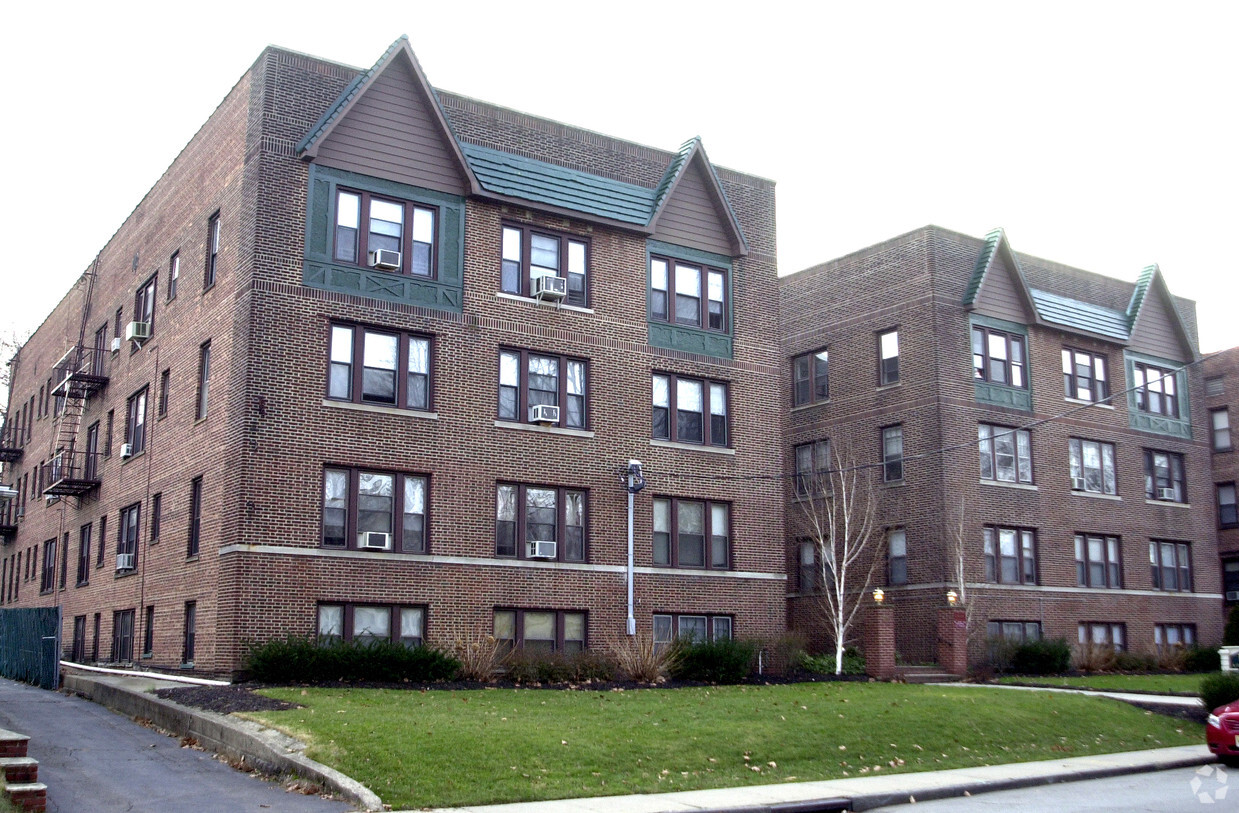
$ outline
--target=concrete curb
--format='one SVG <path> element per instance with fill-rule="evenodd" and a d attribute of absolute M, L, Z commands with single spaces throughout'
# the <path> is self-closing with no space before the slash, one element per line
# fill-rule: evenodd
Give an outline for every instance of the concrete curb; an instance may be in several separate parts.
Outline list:
<path fill-rule="evenodd" d="M 150 720 L 155 726 L 180 736 L 194 737 L 203 747 L 232 759 L 244 761 L 267 773 L 294 774 L 317 781 L 366 811 L 380 811 L 385 808 L 380 798 L 360 783 L 338 771 L 303 756 L 304 744 L 281 733 L 254 723 L 180 705 L 149 693 L 119 686 L 95 676 L 65 673 L 61 687 L 126 716 Z"/>

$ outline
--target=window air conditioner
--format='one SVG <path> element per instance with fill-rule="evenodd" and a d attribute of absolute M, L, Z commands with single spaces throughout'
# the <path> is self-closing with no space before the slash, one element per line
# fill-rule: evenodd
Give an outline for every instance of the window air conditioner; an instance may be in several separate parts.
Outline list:
<path fill-rule="evenodd" d="M 553 559 L 556 558 L 556 541 L 528 541 L 527 558 Z"/>
<path fill-rule="evenodd" d="M 122 341 L 120 337 L 112 337 L 110 348 L 112 353 L 119 352 L 122 344 Z"/>
<path fill-rule="evenodd" d="M 529 420 L 534 423 L 543 424 L 555 424 L 559 422 L 560 418 L 560 407 L 553 405 L 535 405 L 530 407 Z"/>
<path fill-rule="evenodd" d="M 1230 601 L 1239 601 L 1239 591 L 1227 591 L 1225 594 L 1225 600 Z"/>
<path fill-rule="evenodd" d="M 1158 499 L 1163 500 L 1176 500 L 1175 488 L 1158 488 L 1157 491 Z"/>
<path fill-rule="evenodd" d="M 59 502 L 60 498 L 58 495 L 45 495 L 45 502 L 46 506 L 51 506 Z"/>
<path fill-rule="evenodd" d="M 376 250 L 368 252 L 368 266 L 382 270 L 399 270 L 401 267 L 401 253 L 397 251 L 387 250 Z"/>
<path fill-rule="evenodd" d="M 567 295 L 567 278 L 557 276 L 547 275 L 533 279 L 533 297 L 539 300 L 551 300 L 556 301 L 564 299 Z"/>
<path fill-rule="evenodd" d="M 391 550 L 391 534 L 380 532 L 363 532 L 358 534 L 358 548 L 365 550 Z"/>
<path fill-rule="evenodd" d="M 0 502 L 6 502 L 17 497 L 18 492 L 16 488 L 6 485 L 0 485 Z"/>
<path fill-rule="evenodd" d="M 1072 489 L 1082 491 L 1086 490 L 1086 481 L 1084 477 L 1072 477 Z"/>
<path fill-rule="evenodd" d="M 120 456 L 123 460 L 133 456 L 134 453 L 133 448 L 133 444 L 129 443 L 122 443 L 120 447 Z"/>
<path fill-rule="evenodd" d="M 150 323 L 134 321 L 129 323 L 126 327 L 125 332 L 125 339 L 128 341 L 141 341 L 150 338 Z"/>
<path fill-rule="evenodd" d="M 121 553 L 116 556 L 116 571 L 133 570 L 135 567 L 135 562 L 136 554 L 132 553 Z"/>

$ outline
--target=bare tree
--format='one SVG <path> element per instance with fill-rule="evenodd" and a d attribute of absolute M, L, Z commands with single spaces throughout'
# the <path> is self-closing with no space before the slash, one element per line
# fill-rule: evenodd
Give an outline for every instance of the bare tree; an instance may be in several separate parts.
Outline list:
<path fill-rule="evenodd" d="M 968 548 L 966 532 L 966 502 L 962 497 L 950 526 L 948 542 L 948 564 L 949 572 L 947 582 L 953 584 L 953 589 L 958 593 L 957 608 L 965 612 L 966 632 L 966 639 L 971 645 L 976 633 L 976 626 L 972 603 L 969 599 L 967 584 L 967 556 Z"/>
<path fill-rule="evenodd" d="M 7 404 L 9 389 L 13 373 L 13 362 L 17 352 L 24 344 L 29 337 L 29 331 L 19 331 L 11 328 L 0 332 L 0 408 Z"/>
<path fill-rule="evenodd" d="M 798 461 L 796 484 L 798 499 L 801 545 L 809 546 L 801 551 L 802 573 L 811 567 L 813 583 L 811 587 L 816 609 L 834 643 L 836 674 L 841 674 L 843 653 L 850 630 L 876 573 L 882 565 L 883 539 L 876 522 L 876 498 L 873 487 L 874 467 L 859 464 L 853 456 L 845 453 L 836 444 L 816 444 L 812 449 L 811 475 L 805 473 L 804 461 Z M 805 562 L 810 549 L 813 562 Z"/>

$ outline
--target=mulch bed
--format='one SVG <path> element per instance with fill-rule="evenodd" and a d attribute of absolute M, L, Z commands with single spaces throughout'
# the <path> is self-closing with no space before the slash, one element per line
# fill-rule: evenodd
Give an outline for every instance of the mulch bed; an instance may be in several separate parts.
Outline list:
<path fill-rule="evenodd" d="M 240 712 L 283 710 L 300 708 L 300 705 L 265 697 L 254 692 L 253 687 L 231 685 L 227 686 L 196 686 L 180 688 L 157 689 L 155 695 L 179 704 L 224 714 Z"/>

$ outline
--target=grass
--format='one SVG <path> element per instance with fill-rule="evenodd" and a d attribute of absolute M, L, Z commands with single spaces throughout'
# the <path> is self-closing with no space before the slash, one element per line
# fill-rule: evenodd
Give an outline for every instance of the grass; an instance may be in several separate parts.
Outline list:
<path fill-rule="evenodd" d="M 1199 690 L 1201 681 L 1207 673 L 1177 673 L 1173 674 L 1100 674 L 1065 677 L 1059 676 L 1014 676 L 997 678 L 995 682 L 1092 689 L 1114 691 L 1139 691 L 1172 694 L 1196 694 Z"/>
<path fill-rule="evenodd" d="M 1201 743 L 1201 726 L 1147 713 L 1116 701 L 1081 696 L 871 683 L 817 683 L 811 684 L 625 691 L 542 691 L 538 690 L 414 691 L 364 689 L 269 689 L 262 694 L 303 704 L 306 708 L 246 715 L 307 741 L 307 755 L 362 781 L 394 808 L 451 806 L 617 794 L 662 792 L 867 775 L 879 771 L 932 770 Z"/>

